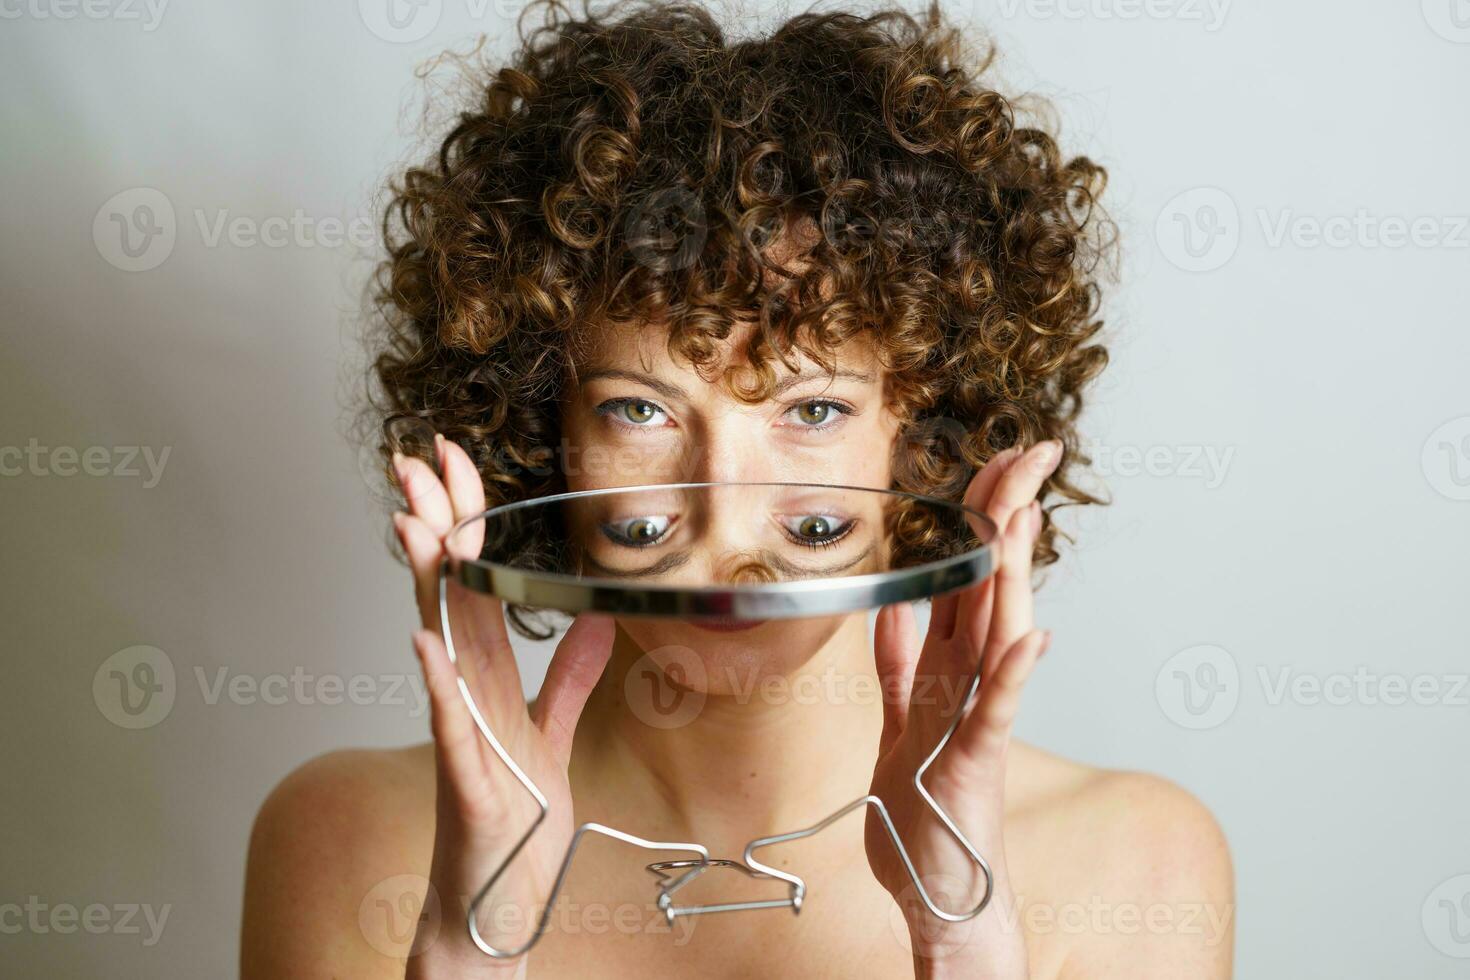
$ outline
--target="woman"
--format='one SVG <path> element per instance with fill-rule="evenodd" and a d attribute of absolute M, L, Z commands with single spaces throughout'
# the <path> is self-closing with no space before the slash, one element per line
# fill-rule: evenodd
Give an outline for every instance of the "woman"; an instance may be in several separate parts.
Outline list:
<path fill-rule="evenodd" d="M 412 639 L 431 695 L 433 742 L 400 751 L 331 753 L 293 772 L 265 802 L 251 838 L 242 957 L 245 976 L 767 976 L 1060 978 L 1227 977 L 1232 967 L 1233 879 L 1226 844 L 1212 817 L 1182 789 L 1147 775 L 1096 770 L 1009 739 L 1021 691 L 1049 639 L 1033 622 L 1032 566 L 1056 560 L 1055 503 L 1095 503 L 1074 481 L 1085 466 L 1074 425 L 1085 386 L 1104 365 L 1094 271 L 1109 249 L 1109 229 L 1094 207 L 1104 174 L 1086 158 L 1064 159 L 1045 128 L 1023 126 L 932 7 L 922 23 L 901 12 L 801 14 L 764 39 L 730 43 L 701 8 L 653 3 L 604 18 L 552 19 L 482 86 L 430 164 L 396 183 L 378 296 L 387 326 L 375 366 L 393 473 L 408 505 L 393 521 L 413 573 L 423 628 Z M 650 483 L 741 480 L 851 484 L 961 497 L 1001 528 L 1001 569 L 990 582 L 934 601 L 924 637 L 906 603 L 881 609 L 871 643 L 863 614 L 730 632 L 582 614 L 565 631 L 535 703 L 524 702 L 503 610 L 487 599 L 458 642 L 461 667 L 485 719 L 550 800 L 550 815 L 485 905 L 487 939 L 503 949 L 528 939 L 575 823 L 589 819 L 654 840 L 701 842 L 714 857 L 737 857 L 750 839 L 806 826 L 869 791 L 883 799 L 927 886 L 945 910 L 971 907 L 985 882 L 913 791 L 911 777 L 963 704 L 964 681 L 981 664 L 983 687 L 924 782 L 991 865 L 992 902 L 968 922 L 929 915 L 871 811 L 762 858 L 801 875 L 811 888 L 803 910 L 744 911 L 665 921 L 654 910 L 648 852 L 596 842 L 582 847 L 544 935 L 526 955 L 497 961 L 475 948 L 463 924 L 466 904 L 535 816 L 531 801 L 475 731 L 438 629 L 437 575 L 451 524 L 492 504 L 566 490 Z M 722 867 L 679 892 L 682 903 L 783 897 L 785 889 Z M 699 709 L 675 729 L 653 724 L 636 699 L 646 677 L 653 697 L 698 698 Z M 883 696 L 749 696 L 831 678 L 870 682 Z M 538 636 L 536 618 L 512 607 L 511 627 Z M 402 436 L 432 430 L 431 446 Z"/>

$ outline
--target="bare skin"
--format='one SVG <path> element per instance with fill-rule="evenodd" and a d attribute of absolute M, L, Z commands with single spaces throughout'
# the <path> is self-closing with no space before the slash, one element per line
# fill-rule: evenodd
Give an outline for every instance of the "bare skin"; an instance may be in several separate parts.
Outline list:
<path fill-rule="evenodd" d="M 655 839 L 702 841 L 715 857 L 737 857 L 750 838 L 805 826 L 872 789 L 889 803 L 922 872 L 964 885 L 970 868 L 904 795 L 904 780 L 948 719 L 944 696 L 981 661 L 989 683 L 940 761 L 936 793 L 997 870 L 993 904 L 970 924 L 942 928 L 905 898 L 905 880 L 884 840 L 856 813 L 821 835 L 771 852 L 772 863 L 798 870 L 810 887 L 806 908 L 708 916 L 666 924 L 653 908 L 649 853 L 594 839 L 583 846 L 547 935 L 524 958 L 502 965 L 467 945 L 464 904 L 532 812 L 465 717 L 433 625 L 432 584 L 448 525 L 484 505 L 478 477 L 459 447 L 444 445 L 444 480 L 417 460 L 402 464 L 410 511 L 395 521 L 413 566 L 424 625 L 414 642 L 434 698 L 434 742 L 391 752 L 332 752 L 291 773 L 265 802 L 251 837 L 241 966 L 243 976 L 763 976 L 1071 978 L 1229 977 L 1235 899 L 1228 849 L 1212 816 L 1185 791 L 1159 778 L 1072 763 L 1009 738 L 1021 689 L 1047 643 L 1031 621 L 1029 553 L 1038 527 L 1031 502 L 1056 459 L 1047 444 L 1000 456 L 977 475 L 966 496 L 1004 529 L 1002 572 L 994 582 L 933 605 L 930 635 L 920 636 L 906 607 L 884 609 L 871 642 L 863 615 L 832 620 L 811 644 L 773 642 L 757 664 L 728 656 L 716 640 L 691 644 L 707 659 L 701 711 L 675 732 L 648 725 L 629 706 L 625 681 L 645 650 L 686 638 L 687 625 L 618 624 L 581 616 L 559 648 L 540 698 L 527 709 L 509 665 L 488 657 L 475 691 L 493 726 L 548 793 L 561 819 L 526 856 L 544 883 L 575 814 Z M 803 380 L 760 406 L 744 405 L 668 356 L 655 330 L 640 336 L 608 335 L 580 366 L 563 407 L 564 432 L 583 462 L 567 466 L 572 488 L 680 481 L 781 480 L 887 487 L 896 421 L 884 409 L 882 371 L 860 343 L 840 352 L 838 368 L 860 376 L 829 379 L 803 359 Z M 794 692 L 803 678 L 888 679 L 913 699 L 751 697 L 739 678 L 777 679 Z M 680 897 L 690 902 L 785 896 L 781 884 L 710 872 Z M 505 906 L 530 907 L 539 893 L 510 884 Z M 414 914 L 432 882 L 439 908 L 414 926 Z M 964 906 L 964 888 L 940 904 Z M 817 407 L 828 398 L 851 411 Z"/>

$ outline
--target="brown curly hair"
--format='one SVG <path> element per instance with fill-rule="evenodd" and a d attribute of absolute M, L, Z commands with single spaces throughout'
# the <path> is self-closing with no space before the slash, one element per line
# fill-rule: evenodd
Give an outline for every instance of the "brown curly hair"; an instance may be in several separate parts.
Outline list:
<path fill-rule="evenodd" d="M 480 469 L 491 504 L 564 490 L 558 466 L 559 401 L 583 326 L 667 322 L 669 348 L 702 370 L 737 322 L 756 322 L 743 351 L 761 384 L 736 396 L 760 400 L 777 375 L 770 361 L 798 348 L 821 364 L 845 338 L 870 333 L 888 372 L 887 395 L 902 420 L 894 462 L 895 488 L 958 499 L 975 469 L 1003 449 L 1056 437 L 1065 455 L 1041 492 L 1046 518 L 1035 556 L 1041 566 L 1056 560 L 1055 506 L 1102 501 L 1073 482 L 1086 463 L 1075 428 L 1084 388 L 1104 367 L 1098 283 L 1116 237 L 1097 203 L 1106 172 L 1086 157 L 1062 157 L 1051 125 L 1018 123 L 1020 104 L 986 85 L 994 51 L 972 52 L 961 30 L 945 25 L 933 0 L 920 20 L 904 11 L 801 13 L 764 37 L 730 42 L 707 10 L 692 4 L 652 0 L 574 16 L 555 0 L 536 0 L 546 17 L 501 68 L 477 65 L 474 98 L 439 144 L 434 159 L 395 178 L 383 224 L 387 255 L 374 278 L 374 412 L 383 460 L 395 449 L 433 459 L 423 433 L 437 430 L 464 447 Z M 802 243 L 802 270 L 781 266 L 769 254 L 801 224 L 821 231 Z"/>

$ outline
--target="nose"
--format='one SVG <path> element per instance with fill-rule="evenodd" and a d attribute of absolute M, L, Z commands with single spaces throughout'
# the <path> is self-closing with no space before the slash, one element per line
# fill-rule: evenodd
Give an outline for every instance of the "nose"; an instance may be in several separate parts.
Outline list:
<path fill-rule="evenodd" d="M 779 462 L 763 438 L 763 422 L 752 412 L 730 409 L 712 417 L 697 431 L 691 445 L 687 447 L 689 482 L 745 482 L 778 480 Z"/>

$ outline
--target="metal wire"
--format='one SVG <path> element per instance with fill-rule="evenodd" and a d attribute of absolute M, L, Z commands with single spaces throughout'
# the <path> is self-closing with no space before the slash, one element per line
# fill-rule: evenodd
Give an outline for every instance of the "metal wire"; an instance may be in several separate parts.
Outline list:
<path fill-rule="evenodd" d="M 874 807 L 926 910 L 946 922 L 962 922 L 976 917 L 990 904 L 995 884 L 990 865 L 923 784 L 922 777 L 952 737 L 979 688 L 981 679 L 978 668 L 970 682 L 966 698 L 939 742 L 914 773 L 913 782 L 919 796 L 983 873 L 986 891 L 973 908 L 953 913 L 939 907 L 925 888 L 881 798 L 870 794 L 852 801 L 813 825 L 799 830 L 755 839 L 746 845 L 741 861 L 710 858 L 707 848 L 697 843 L 652 841 L 594 822 L 581 823 L 576 829 L 562 859 L 550 893 L 531 937 L 519 946 L 501 950 L 481 936 L 477 912 L 495 885 L 544 821 L 550 807 L 543 793 L 506 752 L 479 710 L 462 675 L 458 677 L 459 691 L 479 730 L 499 758 L 536 801 L 539 808 L 537 817 L 471 900 L 467 913 L 469 934 L 479 950 L 498 960 L 522 956 L 542 938 L 578 847 L 586 833 L 595 833 L 648 850 L 685 851 L 699 855 L 696 861 L 655 862 L 647 867 L 660 878 L 658 904 L 670 923 L 675 917 L 789 907 L 798 915 L 808 890 L 803 878 L 762 863 L 754 857 L 756 850 L 815 835 L 855 809 Z M 733 867 L 752 877 L 769 877 L 787 882 L 790 896 L 785 899 L 721 903 L 679 907 L 672 898 L 679 889 L 712 867 Z M 449 558 L 441 566 L 439 597 L 441 629 L 450 661 L 458 665 L 448 609 Z M 687 867 L 684 873 L 671 878 L 664 871 Z"/>

